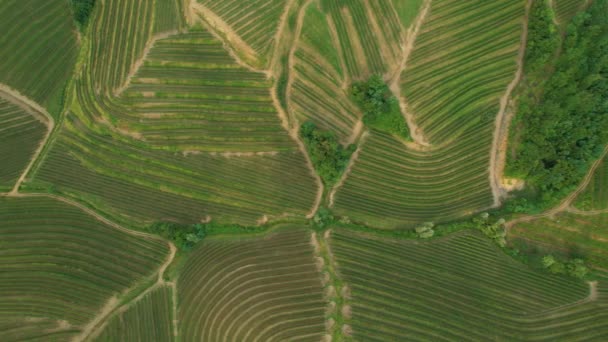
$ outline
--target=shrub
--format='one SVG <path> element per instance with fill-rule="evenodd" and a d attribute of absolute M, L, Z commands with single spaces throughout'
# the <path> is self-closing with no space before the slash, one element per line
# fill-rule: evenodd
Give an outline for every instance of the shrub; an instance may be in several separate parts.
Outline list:
<path fill-rule="evenodd" d="M 71 0 L 70 2 L 72 6 L 74 16 L 74 20 L 77 22 L 81 29 L 85 27 L 87 23 L 95 4 L 95 0 Z"/>

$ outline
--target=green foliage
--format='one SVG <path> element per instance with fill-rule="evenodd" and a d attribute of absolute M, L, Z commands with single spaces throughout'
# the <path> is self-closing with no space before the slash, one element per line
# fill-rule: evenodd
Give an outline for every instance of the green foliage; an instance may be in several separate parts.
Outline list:
<path fill-rule="evenodd" d="M 588 269 L 582 259 L 576 258 L 569 260 L 564 261 L 558 260 L 552 255 L 546 255 L 542 260 L 543 267 L 551 272 L 551 273 L 556 274 L 568 275 L 574 277 L 582 279 L 588 274 Z"/>
<path fill-rule="evenodd" d="M 575 187 L 583 177 L 593 160 L 597 158 L 608 138 L 608 102 L 605 97 L 608 92 L 608 0 L 595 1 L 588 13 L 583 13 L 574 18 L 567 30 L 561 53 L 554 66 L 554 71 L 544 83 L 536 82 L 543 86 L 542 92 L 529 88 L 520 98 L 517 121 L 520 128 L 521 142 L 517 149 L 517 157 L 509 162 L 508 172 L 515 176 L 525 178 L 526 182 L 538 190 L 542 201 L 549 204 L 556 201 Z M 529 56 L 544 61 L 544 53 L 533 53 Z M 529 62 L 533 65 L 539 64 L 534 60 Z M 531 37 L 543 36 L 532 33 Z"/>
<path fill-rule="evenodd" d="M 287 111 L 287 95 L 288 73 L 288 66 L 289 62 L 287 56 L 282 56 L 281 61 L 283 68 L 277 81 L 277 96 L 279 100 L 281 106 L 283 110 Z"/>
<path fill-rule="evenodd" d="M 335 218 L 329 209 L 324 207 L 322 207 L 317 210 L 312 220 L 313 228 L 317 229 L 318 230 L 322 230 L 329 226 L 330 225 L 335 222 Z"/>
<path fill-rule="evenodd" d="M 425 239 L 433 237 L 434 233 L 435 233 L 433 229 L 434 225 L 434 223 L 430 222 L 426 222 L 420 226 L 415 228 L 416 233 L 419 238 Z"/>
<path fill-rule="evenodd" d="M 558 29 L 554 22 L 555 15 L 546 0 L 534 1 L 531 10 L 528 28 L 528 34 L 525 58 L 525 67 L 527 73 L 538 71 L 545 67 L 554 55 L 560 44 L 560 38 Z"/>
<path fill-rule="evenodd" d="M 81 29 L 85 27 L 87 23 L 95 4 L 95 0 L 70 0 L 72 7 L 75 21 L 76 21 Z"/>
<path fill-rule="evenodd" d="M 207 234 L 207 224 L 191 224 L 189 225 L 170 222 L 158 222 L 153 224 L 149 228 L 150 231 L 174 242 L 177 248 L 181 250 L 188 251 L 192 249 L 196 243 L 204 239 Z"/>
<path fill-rule="evenodd" d="M 397 98 L 393 95 L 381 76 L 375 75 L 365 82 L 355 83 L 352 87 L 351 92 L 353 97 L 362 109 L 364 114 L 363 121 L 368 127 L 396 135 L 408 140 L 410 139 L 409 130 L 404 118 L 401 114 Z"/>
<path fill-rule="evenodd" d="M 301 126 L 300 135 L 306 145 L 307 151 L 316 170 L 326 186 L 330 186 L 336 183 L 345 169 L 352 154 L 356 149 L 355 145 L 349 145 L 346 149 L 338 142 L 335 136 L 332 132 L 324 131 L 319 130 L 312 122 L 306 122 Z"/>
<path fill-rule="evenodd" d="M 489 213 L 483 213 L 478 217 L 472 218 L 472 222 L 475 226 L 475 228 L 479 229 L 482 233 L 494 241 L 498 246 L 502 247 L 506 247 L 506 239 L 505 220 L 501 218 L 497 220 L 491 220 Z"/>

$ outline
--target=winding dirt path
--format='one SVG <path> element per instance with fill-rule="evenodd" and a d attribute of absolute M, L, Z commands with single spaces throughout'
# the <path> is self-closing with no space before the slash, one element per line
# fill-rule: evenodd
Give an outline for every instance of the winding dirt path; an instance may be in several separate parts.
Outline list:
<path fill-rule="evenodd" d="M 540 214 L 532 215 L 527 215 L 516 218 L 505 223 L 506 231 L 517 223 L 528 222 L 541 218 L 552 217 L 560 212 L 569 211 L 575 212 L 579 209 L 570 208 L 572 203 L 580 193 L 584 191 L 592 178 L 596 170 L 604 159 L 608 154 L 608 146 L 607 144 L 601 155 L 592 165 L 582 181 L 577 188 L 564 199 L 560 204 Z"/>
<path fill-rule="evenodd" d="M 526 5 L 522 31 L 520 41 L 520 46 L 517 58 L 517 69 L 514 77 L 507 87 L 506 91 L 501 98 L 499 110 L 495 120 L 495 126 L 491 150 L 489 170 L 490 183 L 493 195 L 494 207 L 500 206 L 502 198 L 506 195 L 506 191 L 502 186 L 502 179 L 504 172 L 510 124 L 514 115 L 513 111 L 508 109 L 513 91 L 520 81 L 522 77 L 528 32 L 528 25 L 530 9 L 532 4 L 532 0 L 528 0 Z"/>
<path fill-rule="evenodd" d="M 19 188 L 25 179 L 27 175 L 37 160 L 49 139 L 55 127 L 55 122 L 52 116 L 42 107 L 34 101 L 28 98 L 17 91 L 4 84 L 0 83 L 0 96 L 8 101 L 21 108 L 27 113 L 33 116 L 33 117 L 47 126 L 47 131 L 45 135 L 41 140 L 30 161 L 17 180 L 9 194 L 13 195 L 17 194 Z"/>
<path fill-rule="evenodd" d="M 416 124 L 413 115 L 408 110 L 407 102 L 401 92 L 401 87 L 400 83 L 402 73 L 407 69 L 407 62 L 414 48 L 415 41 L 422 25 L 430 10 L 432 0 L 424 0 L 420 11 L 411 27 L 407 29 L 407 33 L 402 46 L 402 57 L 401 62 L 391 78 L 389 85 L 391 90 L 398 100 L 401 111 L 404 116 L 410 132 L 410 135 L 414 143 L 426 147 L 430 146 L 423 133 L 421 128 Z"/>

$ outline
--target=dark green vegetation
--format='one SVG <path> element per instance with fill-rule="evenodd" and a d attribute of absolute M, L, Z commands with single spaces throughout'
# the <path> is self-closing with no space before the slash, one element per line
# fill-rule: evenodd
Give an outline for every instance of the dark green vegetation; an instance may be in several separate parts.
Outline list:
<path fill-rule="evenodd" d="M 363 111 L 363 122 L 370 128 L 375 129 L 398 136 L 407 140 L 410 139 L 408 127 L 404 117 L 401 113 L 398 101 L 380 75 L 374 75 L 365 82 L 354 83 L 351 90 L 352 95 Z"/>
<path fill-rule="evenodd" d="M 321 178 L 326 186 L 330 187 L 337 182 L 345 169 L 353 152 L 355 151 L 356 145 L 350 145 L 345 148 L 338 142 L 335 134 L 329 131 L 324 131 L 317 128 L 313 122 L 305 122 L 300 128 L 300 135 L 306 147 L 308 153 L 317 173 Z"/>
<path fill-rule="evenodd" d="M 207 233 L 206 225 L 200 223 L 188 225 L 169 222 L 159 222 L 150 226 L 148 230 L 153 233 L 157 234 L 173 242 L 177 248 L 187 251 L 191 250 L 194 246 L 197 243 L 206 237 Z"/>
<path fill-rule="evenodd" d="M 93 10 L 95 4 L 95 0 L 70 0 L 72 7 L 74 18 L 77 23 L 82 30 L 85 27 Z"/>
<path fill-rule="evenodd" d="M 608 103 L 605 98 L 608 91 L 608 0 L 594 1 L 587 13 L 577 15 L 566 29 L 559 51 L 550 51 L 560 37 L 547 16 L 547 12 L 539 8 L 532 12 L 540 18 L 532 18 L 530 41 L 532 49 L 525 60 L 530 67 L 527 81 L 520 100 L 515 125 L 518 130 L 512 134 L 520 136 L 515 157 L 510 160 L 507 172 L 514 176 L 523 178 L 540 192 L 540 199 L 546 203 L 553 203 L 572 190 L 580 181 L 592 162 L 597 158 L 608 139 Z M 551 61 L 550 65 L 546 64 L 547 59 Z"/>

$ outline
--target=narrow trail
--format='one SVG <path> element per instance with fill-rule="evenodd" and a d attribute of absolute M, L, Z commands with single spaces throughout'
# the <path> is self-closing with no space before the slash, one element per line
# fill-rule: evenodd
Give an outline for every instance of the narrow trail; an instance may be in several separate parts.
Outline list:
<path fill-rule="evenodd" d="M 305 147 L 299 135 L 299 128 L 296 121 L 290 124 L 289 115 L 282 107 L 278 98 L 278 77 L 275 77 L 274 83 L 270 91 L 273 103 L 281 121 L 282 126 L 288 133 L 304 157 L 307 165 L 317 184 L 317 194 L 310 211 L 305 217 L 312 218 L 321 204 L 323 198 L 324 186 L 320 177 L 317 173 Z M 289 103 L 290 82 L 292 82 L 293 72 L 291 68 L 293 64 L 293 60 L 301 32 L 305 13 L 306 10 L 312 1 L 309 0 L 298 10 L 296 27 L 289 51 L 288 58 L 288 64 L 286 67 L 290 69 L 288 75 L 287 98 Z"/>
<path fill-rule="evenodd" d="M 47 132 L 41 140 L 30 161 L 17 180 L 9 194 L 13 195 L 17 194 L 18 190 L 43 150 L 47 143 L 55 127 L 55 122 L 52 116 L 42 107 L 34 101 L 28 98 L 17 91 L 4 84 L 0 83 L 0 96 L 10 102 L 19 107 L 42 123 L 45 124 L 47 128 Z"/>
<path fill-rule="evenodd" d="M 583 216 L 592 216 L 604 214 L 608 214 L 608 207 L 607 209 L 589 210 L 581 210 L 572 206 L 569 206 L 569 207 L 564 210 L 566 211 L 575 214 Z"/>
<path fill-rule="evenodd" d="M 528 0 L 526 5 L 519 50 L 517 57 L 517 69 L 513 80 L 509 83 L 505 92 L 501 98 L 499 110 L 495 120 L 495 127 L 493 135 L 493 140 L 490 154 L 489 175 L 493 197 L 494 207 L 500 206 L 502 198 L 505 196 L 506 192 L 501 185 L 506 161 L 506 152 L 507 148 L 510 124 L 514 115 L 513 111 L 508 109 L 513 91 L 520 81 L 523 74 L 524 60 L 527 42 L 529 15 L 532 4 L 532 0 Z"/>
<path fill-rule="evenodd" d="M 346 168 L 343 172 L 339 180 L 334 186 L 331 190 L 329 196 L 329 200 L 328 207 L 333 207 L 336 193 L 341 188 L 348 176 L 351 172 L 353 167 L 357 160 L 364 143 L 369 135 L 369 131 L 365 131 L 361 136 L 358 143 L 357 149 L 353 153 Z"/>
<path fill-rule="evenodd" d="M 401 76 L 407 67 L 407 62 L 414 48 L 415 41 L 422 25 L 430 10 L 432 0 L 424 0 L 420 11 L 411 27 L 407 29 L 407 33 L 402 46 L 402 57 L 401 62 L 394 72 L 389 83 L 390 88 L 394 95 L 397 97 L 401 111 L 404 116 L 408 126 L 412 140 L 416 144 L 426 147 L 430 145 L 426 139 L 420 127 L 415 122 L 413 115 L 408 110 L 408 106 L 406 100 L 401 92 L 401 85 L 400 87 Z"/>
<path fill-rule="evenodd" d="M 212 11 L 200 3 L 195 0 L 191 0 L 189 4 L 190 15 L 188 17 L 192 24 L 197 21 L 193 17 L 197 15 L 201 23 L 218 39 L 224 43 L 226 49 L 239 64 L 253 71 L 262 72 L 269 76 L 268 70 L 259 69 L 253 66 L 260 64 L 258 53 L 250 46 L 234 31 L 230 25 Z M 236 50 L 243 54 L 239 56 Z M 250 63 L 244 61 L 243 58 L 247 59 Z"/>
<path fill-rule="evenodd" d="M 285 34 L 286 30 L 287 19 L 290 11 L 296 0 L 288 0 L 283 12 L 277 25 L 277 31 L 275 32 L 274 39 L 275 44 L 271 60 L 269 67 L 270 72 L 277 70 L 277 66 L 280 62 L 280 58 L 282 45 L 282 38 Z M 299 32 L 294 38 L 294 41 L 299 36 Z M 302 7 L 306 7 L 310 1 L 306 1 L 308 2 Z M 295 41 L 292 45 L 296 45 Z"/>
<path fill-rule="evenodd" d="M 608 154 L 608 145 L 606 145 L 601 155 L 592 165 L 578 187 L 563 200 L 560 204 L 540 214 L 532 215 L 526 215 L 516 218 L 505 223 L 507 231 L 517 223 L 528 222 L 541 218 L 552 217 L 561 212 L 568 211 L 577 210 L 579 209 L 572 209 L 571 206 L 572 203 L 580 193 L 584 191 L 592 178 L 596 170 L 604 159 Z"/>

